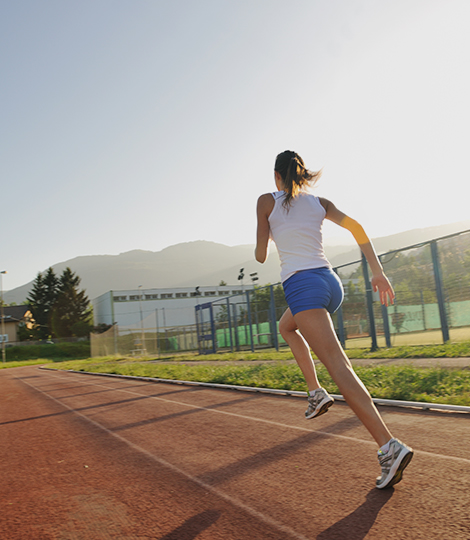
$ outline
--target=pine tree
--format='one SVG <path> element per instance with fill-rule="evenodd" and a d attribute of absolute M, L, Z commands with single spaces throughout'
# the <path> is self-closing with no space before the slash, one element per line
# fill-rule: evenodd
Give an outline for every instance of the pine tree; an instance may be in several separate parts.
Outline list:
<path fill-rule="evenodd" d="M 35 338 L 42 340 L 46 339 L 52 334 L 51 321 L 53 308 L 57 300 L 58 288 L 59 281 L 52 268 L 49 268 L 44 275 L 39 272 L 33 284 L 33 287 L 27 299 L 35 322 L 33 329 L 33 334 Z"/>
<path fill-rule="evenodd" d="M 57 299 L 54 306 L 52 316 L 52 327 L 54 334 L 58 337 L 67 337 L 87 335 L 91 329 L 90 312 L 90 303 L 86 295 L 84 290 L 79 291 L 80 279 L 68 266 L 63 272 L 59 279 Z"/>

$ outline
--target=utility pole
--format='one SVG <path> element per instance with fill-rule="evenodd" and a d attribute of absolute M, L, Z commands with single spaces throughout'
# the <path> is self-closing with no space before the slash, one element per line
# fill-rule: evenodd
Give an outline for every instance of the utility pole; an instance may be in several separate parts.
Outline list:
<path fill-rule="evenodd" d="M 2 319 L 1 323 L 2 339 L 2 360 L 4 364 L 6 361 L 6 352 L 5 348 L 6 344 L 5 333 L 5 320 L 4 311 L 3 288 L 3 275 L 8 273 L 5 269 L 4 271 L 0 271 L 0 288 L 1 310 L 1 319 Z"/>

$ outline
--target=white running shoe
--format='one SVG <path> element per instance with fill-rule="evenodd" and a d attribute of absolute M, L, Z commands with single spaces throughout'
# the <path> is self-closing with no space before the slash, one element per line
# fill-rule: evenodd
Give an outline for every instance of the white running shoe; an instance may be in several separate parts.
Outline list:
<path fill-rule="evenodd" d="M 403 471 L 410 462 L 413 456 L 413 450 L 397 439 L 391 439 L 389 449 L 386 454 L 379 450 L 378 457 L 379 463 L 382 469 L 382 472 L 381 476 L 377 477 L 376 486 L 379 489 L 389 488 L 396 484 L 402 480 Z"/>
<path fill-rule="evenodd" d="M 314 392 L 313 396 L 308 395 L 308 407 L 305 413 L 306 419 L 310 419 L 321 415 L 327 412 L 330 406 L 334 403 L 334 399 L 323 388 L 319 388 Z"/>

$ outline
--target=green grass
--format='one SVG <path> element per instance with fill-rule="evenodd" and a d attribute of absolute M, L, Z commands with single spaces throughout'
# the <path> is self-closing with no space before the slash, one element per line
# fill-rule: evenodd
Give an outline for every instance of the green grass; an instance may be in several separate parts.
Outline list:
<path fill-rule="evenodd" d="M 368 349 L 349 349 L 346 351 L 349 358 L 354 359 L 371 359 L 378 358 L 382 359 L 391 358 L 447 358 L 470 357 L 470 341 L 464 341 L 466 342 L 429 345 L 400 346 L 389 348 L 381 348 L 376 351 L 372 352 Z"/>
<path fill-rule="evenodd" d="M 442 330 L 428 330 L 421 332 L 409 332 L 401 334 L 393 334 L 391 337 L 392 346 L 410 346 L 419 345 L 442 344 Z M 460 328 L 449 328 L 450 340 L 455 343 L 468 341 L 470 336 L 470 327 L 462 327 Z M 370 337 L 357 338 L 347 339 L 346 344 L 346 349 L 363 348 L 370 347 L 371 341 Z M 386 343 L 385 336 L 377 335 L 378 347 L 385 347 Z"/>
<path fill-rule="evenodd" d="M 133 358 L 123 358 L 111 357 L 75 360 L 65 360 L 64 356 L 33 358 L 19 362 L 9 361 L 0 367 L 13 367 L 37 363 L 60 362 L 53 365 L 61 369 L 172 379 L 291 390 L 307 391 L 303 377 L 296 363 L 286 361 L 294 359 L 290 350 L 286 348 L 279 351 L 269 349 L 253 352 L 220 353 L 204 356 L 192 353 L 161 357 Z M 355 366 L 355 370 L 375 398 L 421 401 L 470 406 L 470 369 L 419 368 L 408 365 Z M 470 357 L 470 341 L 440 345 L 395 347 L 372 352 L 367 349 L 352 349 L 347 351 L 350 358 L 355 359 Z M 321 383 L 330 393 L 340 393 L 324 367 L 320 364 L 317 369 Z M 71 348 L 66 353 L 73 353 Z"/>
<path fill-rule="evenodd" d="M 302 375 L 296 364 L 281 362 L 241 365 L 234 362 L 229 365 L 220 365 L 216 364 L 204 365 L 192 362 L 180 362 L 170 364 L 122 360 L 111 358 L 99 361 L 98 359 L 60 363 L 60 369 L 106 373 L 177 380 L 208 382 L 223 384 L 291 390 L 306 391 L 306 386 Z M 408 401 L 420 401 L 470 406 L 470 370 L 463 370 L 439 368 L 417 368 L 410 366 L 379 366 L 375 367 L 356 367 L 355 371 L 368 388 L 374 398 L 393 399 Z M 318 375 L 323 386 L 331 393 L 340 393 L 324 366 L 318 366 Z"/>
<path fill-rule="evenodd" d="M 381 348 L 373 353 L 367 348 L 351 348 L 346 351 L 350 359 L 436 358 L 470 357 L 470 341 L 453 343 L 429 345 L 401 346 L 389 348 Z M 12 363 L 16 361 L 47 360 L 57 362 L 70 359 L 85 359 L 90 357 L 90 342 L 77 342 L 75 343 L 64 343 L 22 346 L 6 347 L 6 357 L 8 367 L 14 367 Z M 232 352 L 225 352 L 209 355 L 200 355 L 194 352 L 188 353 L 180 353 L 158 357 L 147 357 L 146 360 L 156 360 L 170 362 L 228 361 L 232 362 L 243 361 L 275 361 L 292 360 L 293 356 L 289 348 L 285 347 L 278 351 L 274 349 L 261 349 L 253 353 L 249 351 Z M 134 361 L 128 357 L 127 361 Z"/>
<path fill-rule="evenodd" d="M 34 365 L 51 363 L 52 361 L 48 359 L 35 359 L 33 360 L 11 361 L 6 362 L 4 363 L 0 361 L 0 369 L 20 367 Z"/>

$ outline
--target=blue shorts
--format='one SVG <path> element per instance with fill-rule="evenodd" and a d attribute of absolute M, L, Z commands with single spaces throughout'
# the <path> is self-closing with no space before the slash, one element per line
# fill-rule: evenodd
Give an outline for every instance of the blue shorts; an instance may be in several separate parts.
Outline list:
<path fill-rule="evenodd" d="M 286 280 L 283 284 L 286 300 L 293 315 L 306 310 L 318 308 L 324 308 L 330 313 L 334 313 L 340 306 L 344 297 L 344 293 L 342 284 L 336 273 L 330 268 L 325 267 L 298 271 Z"/>

